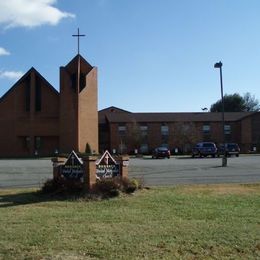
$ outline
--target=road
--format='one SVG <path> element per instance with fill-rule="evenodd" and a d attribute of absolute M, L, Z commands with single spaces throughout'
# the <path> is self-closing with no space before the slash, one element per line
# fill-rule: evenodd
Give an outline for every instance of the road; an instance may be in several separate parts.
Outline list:
<path fill-rule="evenodd" d="M 260 156 L 254 155 L 244 156 L 228 158 L 228 167 L 221 167 L 222 158 L 197 158 L 195 159 L 184 157 L 165 159 L 138 158 L 130 159 L 129 170 L 129 177 L 135 177 L 142 178 L 147 186 L 161 185 L 188 184 L 201 184 L 224 183 L 247 183 L 260 182 Z M 31 160 L 0 160 L 0 188 L 27 187 L 41 187 L 45 180 L 52 177 L 52 162 L 48 159 L 35 159 Z"/>

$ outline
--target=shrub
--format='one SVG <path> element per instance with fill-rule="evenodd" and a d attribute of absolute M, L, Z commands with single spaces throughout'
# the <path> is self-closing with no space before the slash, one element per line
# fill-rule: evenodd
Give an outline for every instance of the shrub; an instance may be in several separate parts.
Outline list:
<path fill-rule="evenodd" d="M 91 147 L 88 142 L 87 144 L 86 142 L 85 153 L 85 154 L 90 155 L 92 154 Z"/>
<path fill-rule="evenodd" d="M 100 194 L 104 197 L 115 197 L 119 195 L 120 191 L 120 183 L 119 183 L 117 178 L 103 178 L 105 179 L 98 180 L 94 187 L 94 192 Z"/>
<path fill-rule="evenodd" d="M 86 197 L 90 195 L 95 196 L 101 198 L 107 198 L 119 196 L 120 192 L 129 193 L 134 193 L 137 189 L 141 188 L 139 181 L 136 179 L 130 179 L 126 178 L 122 179 L 121 177 L 116 177 L 114 178 L 103 178 L 97 181 L 90 193 L 84 193 L 84 183 L 77 180 L 69 180 L 62 178 L 52 179 L 48 179 L 44 184 L 41 190 L 42 193 L 46 194 L 66 196 L 67 195 L 73 195 Z"/>
<path fill-rule="evenodd" d="M 63 194 L 77 194 L 82 192 L 83 190 L 83 183 L 77 180 L 69 180 L 61 178 L 56 178 L 58 179 L 48 179 L 44 184 L 41 190 L 43 194 L 44 193 L 48 193 Z"/>
<path fill-rule="evenodd" d="M 135 179 L 131 179 L 125 178 L 121 180 L 122 184 L 122 187 L 124 192 L 128 193 L 132 193 L 138 189 L 139 184 L 137 180 Z"/>
<path fill-rule="evenodd" d="M 41 189 L 42 192 L 45 193 L 52 193 L 58 190 L 59 186 L 58 182 L 54 179 L 48 179 L 43 185 Z"/>

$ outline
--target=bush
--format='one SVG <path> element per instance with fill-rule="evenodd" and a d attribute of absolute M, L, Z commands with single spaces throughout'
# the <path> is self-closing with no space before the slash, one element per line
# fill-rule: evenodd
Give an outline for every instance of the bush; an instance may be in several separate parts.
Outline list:
<path fill-rule="evenodd" d="M 48 193 L 63 194 L 77 194 L 82 192 L 83 190 L 83 183 L 77 180 L 67 180 L 62 178 L 58 178 L 56 179 L 48 179 L 44 184 L 41 190 L 43 194 L 44 193 Z"/>
<path fill-rule="evenodd" d="M 119 183 L 117 178 L 106 178 L 108 179 L 104 179 L 98 180 L 94 187 L 94 192 L 100 194 L 104 197 L 115 197 L 119 195 L 120 191 L 120 183 Z"/>
<path fill-rule="evenodd" d="M 84 183 L 78 181 L 68 180 L 63 178 L 51 179 L 47 180 L 42 187 L 41 192 L 45 194 L 60 195 L 70 195 L 83 196 L 85 197 L 89 195 L 95 195 L 101 198 L 107 198 L 119 196 L 120 192 L 128 193 L 132 193 L 141 188 L 140 182 L 136 179 L 130 179 L 126 178 L 122 179 L 121 177 L 116 177 L 114 178 L 104 178 L 97 181 L 90 193 L 87 194 L 83 192 L 84 190 Z"/>
<path fill-rule="evenodd" d="M 125 178 L 123 179 L 122 180 L 122 187 L 124 192 L 128 193 L 132 193 L 138 189 L 139 185 L 138 181 L 135 179 L 131 179 Z"/>
<path fill-rule="evenodd" d="M 59 186 L 58 182 L 54 179 L 49 179 L 43 184 L 43 188 L 42 186 L 41 191 L 44 193 L 52 193 L 58 190 Z"/>
<path fill-rule="evenodd" d="M 102 194 L 104 198 L 105 197 L 113 197 L 118 196 L 121 192 L 128 193 L 132 193 L 136 191 L 137 189 L 141 188 L 140 184 L 137 179 L 132 179 L 116 177 L 115 178 L 111 178 L 103 179 L 99 180 L 95 185 L 94 190 L 95 193 Z"/>

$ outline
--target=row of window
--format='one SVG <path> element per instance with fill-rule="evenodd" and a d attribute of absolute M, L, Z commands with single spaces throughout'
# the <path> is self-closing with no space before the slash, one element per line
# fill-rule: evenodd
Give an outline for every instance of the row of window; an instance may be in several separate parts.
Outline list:
<path fill-rule="evenodd" d="M 202 127 L 203 134 L 209 134 L 211 129 L 210 126 L 211 125 L 203 125 L 203 129 Z M 229 125 L 224 125 L 224 131 L 226 135 L 232 134 L 231 133 L 231 126 Z"/>
<path fill-rule="evenodd" d="M 127 129 L 126 125 L 119 125 L 118 128 L 118 132 L 120 136 L 122 136 L 126 135 Z M 168 136 L 169 134 L 169 126 L 167 125 L 161 125 L 161 135 L 164 136 Z M 148 126 L 144 125 L 141 125 L 139 128 L 141 135 L 143 136 L 147 135 L 148 131 Z M 209 124 L 206 124 L 202 126 L 202 130 L 203 134 L 210 134 L 211 128 Z M 225 125 L 224 128 L 225 134 L 231 134 L 231 126 L 229 125 Z"/>

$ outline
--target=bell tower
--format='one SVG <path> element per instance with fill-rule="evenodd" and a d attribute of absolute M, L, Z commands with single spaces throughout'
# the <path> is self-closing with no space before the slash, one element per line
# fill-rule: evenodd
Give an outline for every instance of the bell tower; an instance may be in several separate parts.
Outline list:
<path fill-rule="evenodd" d="M 86 145 L 89 144 L 92 151 L 98 153 L 98 122 L 97 99 L 97 68 L 90 65 L 79 53 L 79 37 L 84 35 L 80 35 L 78 30 L 78 41 L 78 54 L 64 67 L 60 67 L 60 138 L 59 142 L 60 152 L 71 152 L 71 150 L 78 152 L 85 152 Z"/>

